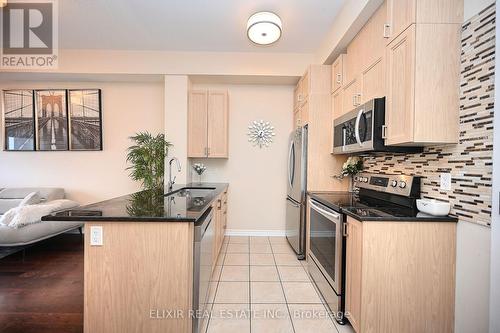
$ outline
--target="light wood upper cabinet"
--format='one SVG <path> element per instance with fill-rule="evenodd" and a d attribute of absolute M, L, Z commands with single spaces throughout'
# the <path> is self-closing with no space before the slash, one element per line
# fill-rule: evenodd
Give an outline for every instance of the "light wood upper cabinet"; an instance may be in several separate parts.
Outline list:
<path fill-rule="evenodd" d="M 362 84 L 361 103 L 364 103 L 372 99 L 384 97 L 386 95 L 385 76 L 386 76 L 385 69 L 385 56 L 375 61 L 372 65 L 362 72 L 362 78 L 361 82 Z"/>
<path fill-rule="evenodd" d="M 209 91 L 208 96 L 208 157 L 221 158 L 228 158 L 228 130 L 229 126 L 228 121 L 228 95 L 227 91 Z"/>
<path fill-rule="evenodd" d="M 299 126 L 301 126 L 305 125 L 309 123 L 309 101 L 307 101 L 301 106 L 300 111 L 300 117 Z"/>
<path fill-rule="evenodd" d="M 202 157 L 206 157 L 207 153 L 208 113 L 208 91 L 204 90 L 189 91 L 188 110 L 188 156 L 197 158 Z"/>
<path fill-rule="evenodd" d="M 310 115 L 310 109 L 309 96 L 316 94 L 329 94 L 331 90 L 331 66 L 317 65 L 310 65 L 297 84 L 294 91 L 294 111 L 293 116 L 294 122 L 294 126 L 297 127 L 303 126 L 309 123 Z"/>
<path fill-rule="evenodd" d="M 393 39 L 397 37 L 407 28 L 412 24 L 416 23 L 437 24 L 463 24 L 463 13 L 464 5 L 463 0 L 387 0 L 387 21 L 384 29 L 384 33 L 387 38 L 387 43 L 390 43 Z"/>
<path fill-rule="evenodd" d="M 188 157 L 201 158 L 199 157 L 218 158 L 228 158 L 228 152 L 229 109 L 228 102 L 228 91 L 194 90 L 189 92 L 188 123 Z"/>
<path fill-rule="evenodd" d="M 386 121 L 386 144 L 391 145 L 425 146 L 429 145 L 454 143 L 458 142 L 459 107 L 460 32 L 462 25 L 456 24 L 413 24 L 404 31 L 387 46 L 387 78 Z"/>
<path fill-rule="evenodd" d="M 342 54 L 337 57 L 337 58 L 332 65 L 332 76 L 331 80 L 332 84 L 332 92 L 334 92 L 338 89 L 342 87 L 344 82 L 345 76 L 345 67 L 344 63 L 346 55 Z"/>
<path fill-rule="evenodd" d="M 386 145 L 399 144 L 412 141 L 413 137 L 414 121 L 414 82 L 415 60 L 415 25 L 413 25 L 397 38 L 387 47 L 388 76 L 386 107 L 386 120 L 387 132 Z"/>
<path fill-rule="evenodd" d="M 346 305 L 346 312 L 349 312 L 348 319 L 356 332 L 360 331 L 361 308 L 362 266 L 362 230 L 362 222 L 356 220 L 348 217 L 347 222 L 346 253 Z"/>
<path fill-rule="evenodd" d="M 340 89 L 335 92 L 331 94 L 332 102 L 332 114 L 333 120 L 343 115 L 344 114 L 343 109 L 343 104 L 342 106 L 343 101 L 342 96 L 343 98 L 343 89 Z"/>
<path fill-rule="evenodd" d="M 353 80 L 345 85 L 343 89 L 342 100 L 342 115 L 354 109 L 361 104 L 362 98 L 362 93 L 361 77 L 359 76 Z"/>

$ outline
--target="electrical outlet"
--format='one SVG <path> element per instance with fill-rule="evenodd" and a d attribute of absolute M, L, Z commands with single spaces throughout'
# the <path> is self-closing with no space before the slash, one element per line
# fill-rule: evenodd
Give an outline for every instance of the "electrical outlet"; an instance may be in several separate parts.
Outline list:
<path fill-rule="evenodd" d="M 440 189 L 444 191 L 451 191 L 451 174 L 449 173 L 441 173 L 440 176 Z"/>
<path fill-rule="evenodd" d="M 102 246 L 103 244 L 103 230 L 102 226 L 91 226 L 90 229 L 90 245 L 93 246 Z"/>

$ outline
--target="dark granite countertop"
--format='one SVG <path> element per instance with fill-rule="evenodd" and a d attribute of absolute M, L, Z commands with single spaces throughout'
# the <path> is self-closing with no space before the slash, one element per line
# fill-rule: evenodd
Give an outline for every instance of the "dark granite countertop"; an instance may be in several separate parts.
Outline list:
<path fill-rule="evenodd" d="M 143 191 L 84 206 L 69 210 L 58 212 L 42 217 L 42 221 L 53 221 L 114 222 L 196 222 L 211 205 L 216 198 L 228 188 L 229 184 L 225 183 L 192 183 L 185 185 L 175 185 L 172 191 L 167 193 L 148 191 Z M 190 188 L 189 191 L 180 190 L 183 188 Z M 202 188 L 210 188 L 210 190 L 202 190 Z"/>
<path fill-rule="evenodd" d="M 397 205 L 370 201 L 367 201 L 356 194 L 348 192 L 308 192 L 309 196 L 330 208 L 339 211 L 360 221 L 389 221 L 412 222 L 458 222 L 458 218 L 451 216 L 434 216 L 419 212 L 417 209 L 412 209 Z"/>

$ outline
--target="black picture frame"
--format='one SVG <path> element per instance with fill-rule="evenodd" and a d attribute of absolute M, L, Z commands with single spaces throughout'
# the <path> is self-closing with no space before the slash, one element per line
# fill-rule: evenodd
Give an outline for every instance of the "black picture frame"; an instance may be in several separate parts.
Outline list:
<path fill-rule="evenodd" d="M 35 151 L 36 134 L 35 125 L 34 91 L 30 89 L 8 89 L 2 91 L 3 99 L 3 116 L 4 138 L 4 151 Z"/>
<path fill-rule="evenodd" d="M 69 150 L 74 151 L 103 151 L 102 119 L 102 94 L 101 89 L 68 89 L 68 96 L 69 142 Z"/>
<path fill-rule="evenodd" d="M 68 117 L 68 102 L 67 90 L 63 89 L 45 89 L 34 91 L 35 99 L 35 115 L 36 151 L 69 151 Z"/>

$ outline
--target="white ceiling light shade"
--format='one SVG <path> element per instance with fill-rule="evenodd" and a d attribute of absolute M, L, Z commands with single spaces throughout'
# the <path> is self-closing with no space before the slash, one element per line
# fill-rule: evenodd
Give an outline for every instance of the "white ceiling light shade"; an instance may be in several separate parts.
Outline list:
<path fill-rule="evenodd" d="M 254 14 L 248 19 L 247 28 L 247 34 L 249 39 L 253 42 L 260 45 L 267 45 L 271 44 L 275 42 L 281 37 L 282 31 L 282 22 L 279 16 L 271 12 L 259 12 Z"/>

